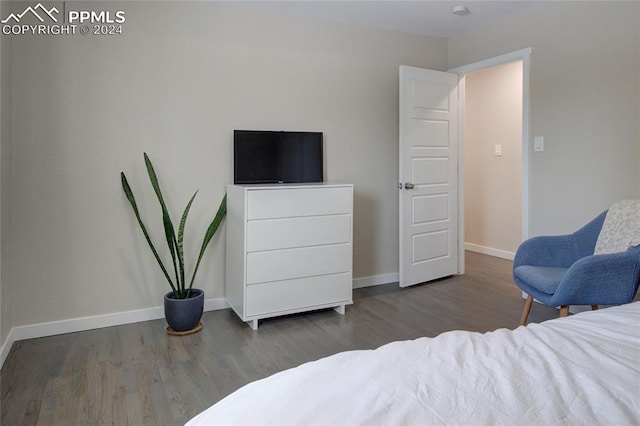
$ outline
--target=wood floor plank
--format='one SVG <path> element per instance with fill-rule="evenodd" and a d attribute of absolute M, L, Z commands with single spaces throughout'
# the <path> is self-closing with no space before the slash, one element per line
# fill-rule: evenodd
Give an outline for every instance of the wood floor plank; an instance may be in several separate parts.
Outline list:
<path fill-rule="evenodd" d="M 0 424 L 138 424 L 151 425 L 180 424 L 245 384 L 291 367 L 345 350 L 370 349 L 394 341 L 437 335 L 446 331 L 460 329 L 484 332 L 503 327 L 513 328 L 517 325 L 524 303 L 520 291 L 511 280 L 511 262 L 475 253 L 467 253 L 467 274 L 401 289 L 395 284 L 358 289 L 354 291 L 354 304 L 347 307 L 346 316 L 338 315 L 332 309 L 262 320 L 257 331 L 252 330 L 229 309 L 208 312 L 203 315 L 204 330 L 192 335 L 180 337 L 166 335 L 164 319 L 16 342 L 0 372 Z M 538 322 L 559 316 L 557 310 L 535 304 L 528 322 Z"/>
<path fill-rule="evenodd" d="M 27 407 L 21 424 L 24 426 L 31 425 L 36 425 L 39 414 L 41 410 L 41 400 L 31 400 L 27 402 Z"/>

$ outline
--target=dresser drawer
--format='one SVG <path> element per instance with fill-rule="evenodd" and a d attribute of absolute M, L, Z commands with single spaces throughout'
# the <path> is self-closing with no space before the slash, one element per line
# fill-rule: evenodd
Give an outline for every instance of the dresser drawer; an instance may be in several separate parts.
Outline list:
<path fill-rule="evenodd" d="M 351 215 L 331 215 L 329 216 L 317 216 L 249 221 L 247 225 L 247 252 L 258 251 L 331 244 L 348 243 L 351 239 Z"/>
<path fill-rule="evenodd" d="M 351 271 L 352 248 L 350 244 L 341 244 L 337 245 L 331 245 L 247 253 L 246 281 L 248 285 L 261 282 L 276 281 L 330 274 L 347 272 Z"/>
<path fill-rule="evenodd" d="M 252 191 L 248 191 L 248 203 L 247 220 L 307 216 L 312 216 L 350 213 L 352 204 L 350 187 L 316 187 L 312 188 L 295 188 Z"/>
<path fill-rule="evenodd" d="M 262 315 L 300 309 L 302 307 L 307 308 L 334 303 L 343 303 L 351 301 L 352 289 L 351 273 L 339 274 L 264 283 L 249 285 L 247 291 L 246 316 Z"/>

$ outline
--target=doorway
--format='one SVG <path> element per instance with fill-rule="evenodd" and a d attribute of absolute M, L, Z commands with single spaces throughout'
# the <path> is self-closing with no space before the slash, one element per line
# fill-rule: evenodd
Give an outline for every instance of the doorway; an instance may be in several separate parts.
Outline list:
<path fill-rule="evenodd" d="M 508 208 L 515 204 L 520 206 L 521 225 L 520 232 L 509 232 L 516 235 L 520 233 L 521 241 L 529 237 L 529 70 L 531 49 L 527 48 L 443 72 L 404 66 L 400 66 L 400 135 L 399 187 L 400 262 L 399 280 L 402 287 L 444 276 L 438 265 L 446 260 L 448 274 L 463 274 L 465 270 L 464 150 L 465 146 L 465 79 L 471 73 L 515 61 L 520 65 L 521 107 L 519 113 L 521 117 L 520 196 L 513 196 L 499 208 Z M 439 168 L 434 168 L 431 160 L 429 171 L 438 171 L 437 176 L 432 173 L 428 176 L 415 168 L 432 158 L 435 152 Z M 438 230 L 418 229 L 416 225 L 432 225 L 436 223 L 446 224 L 447 228 Z M 493 156 L 502 157 L 503 144 L 494 140 Z M 441 192 L 428 196 L 418 193 L 422 187 L 436 188 Z M 426 208 L 427 201 L 433 202 L 433 195 L 439 195 L 439 209 Z M 420 215 L 423 211 L 440 212 L 438 217 Z M 415 274 L 410 273 L 419 266 L 424 268 Z M 422 115 L 433 112 L 434 117 Z M 511 151 L 518 148 L 506 147 Z M 439 247 L 439 251 L 432 248 Z"/>
<path fill-rule="evenodd" d="M 520 200 L 520 241 L 526 240 L 529 236 L 530 193 L 529 189 L 530 181 L 529 173 L 530 167 L 529 140 L 530 116 L 530 97 L 529 86 L 531 48 L 530 47 L 448 70 L 460 76 L 461 109 L 462 113 L 461 127 L 459 167 L 461 171 L 459 192 L 460 196 L 459 221 L 460 225 L 459 242 L 459 272 L 463 274 L 465 269 L 464 260 L 464 254 L 466 238 L 465 233 L 465 188 L 464 184 L 465 178 L 465 166 L 464 162 L 466 146 L 467 131 L 464 127 L 466 107 L 465 103 L 466 77 L 473 73 L 506 64 L 517 62 L 521 63 L 521 135 Z M 513 254 L 508 250 L 488 252 L 494 256 L 509 258 Z M 488 145 L 492 148 L 488 154 L 496 156 L 496 146 L 501 144 L 496 142 Z M 511 197 L 510 204 L 501 208 L 508 208 L 519 201 Z M 473 214 L 471 211 L 466 214 Z"/>
<path fill-rule="evenodd" d="M 518 60 L 465 74 L 464 113 L 464 195 L 464 220 L 465 249 L 513 261 L 514 254 L 521 241 L 522 229 L 522 61 Z"/>

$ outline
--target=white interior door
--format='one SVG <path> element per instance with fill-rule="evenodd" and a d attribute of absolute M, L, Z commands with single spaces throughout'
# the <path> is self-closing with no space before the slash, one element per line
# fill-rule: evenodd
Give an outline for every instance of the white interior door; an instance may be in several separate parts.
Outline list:
<path fill-rule="evenodd" d="M 458 273 L 458 140 L 459 128 L 458 75 L 450 73 L 405 66 L 400 66 L 399 145 L 399 181 L 400 261 L 399 284 L 405 287 Z"/>

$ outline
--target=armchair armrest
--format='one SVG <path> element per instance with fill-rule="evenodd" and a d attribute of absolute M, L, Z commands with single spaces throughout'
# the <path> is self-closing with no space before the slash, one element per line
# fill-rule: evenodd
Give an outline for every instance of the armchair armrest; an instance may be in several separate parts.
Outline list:
<path fill-rule="evenodd" d="M 582 304 L 622 304 L 631 302 L 636 294 L 640 280 L 640 249 L 636 248 L 624 252 L 609 254 L 588 256 L 581 259 L 571 266 L 560 283 L 551 301 L 551 305 Z"/>
<path fill-rule="evenodd" d="M 574 234 L 569 235 L 549 236 L 540 236 L 531 238 L 523 242 L 518 248 L 514 259 L 513 268 L 524 265 L 536 266 L 559 267 L 569 268 L 575 262 L 579 259 Z"/>

